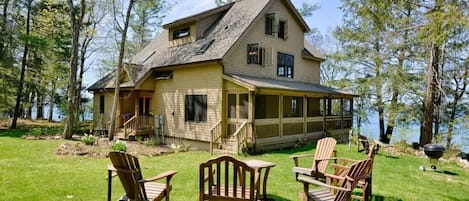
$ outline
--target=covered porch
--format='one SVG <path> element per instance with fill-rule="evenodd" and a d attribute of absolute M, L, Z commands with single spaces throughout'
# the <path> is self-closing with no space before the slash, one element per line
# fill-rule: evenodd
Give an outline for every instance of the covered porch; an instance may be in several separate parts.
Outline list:
<path fill-rule="evenodd" d="M 211 131 L 213 144 L 219 143 L 225 139 L 231 139 L 237 142 L 233 150 L 240 151 L 256 151 L 293 146 L 300 141 L 308 139 L 316 139 L 326 135 L 333 136 L 341 140 L 348 140 L 348 131 L 352 128 L 353 100 L 354 95 L 338 91 L 334 89 L 315 84 L 293 82 L 246 76 L 232 75 L 224 75 L 225 84 L 225 105 L 224 116 L 219 124 L 218 138 L 215 125 Z M 223 139 L 216 143 L 217 138 Z"/>
<path fill-rule="evenodd" d="M 126 91 L 121 91 L 119 99 L 119 108 L 118 121 L 117 125 L 119 130 L 118 131 L 117 136 L 124 139 L 132 139 L 138 136 L 150 136 L 154 131 L 154 118 L 151 111 L 152 107 L 153 91 L 130 90 Z"/>

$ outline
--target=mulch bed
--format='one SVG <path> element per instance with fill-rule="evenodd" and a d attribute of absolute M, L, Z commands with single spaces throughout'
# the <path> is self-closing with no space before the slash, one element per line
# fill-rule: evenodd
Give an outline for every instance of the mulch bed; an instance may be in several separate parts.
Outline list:
<path fill-rule="evenodd" d="M 99 158 L 104 158 L 108 157 L 108 152 L 112 151 L 111 146 L 107 138 L 100 138 L 95 145 L 86 145 L 81 142 L 75 142 L 65 143 L 59 146 L 56 152 L 57 155 L 68 156 L 85 156 Z M 134 141 L 126 141 L 128 146 L 127 153 L 134 155 L 153 156 L 157 156 L 174 152 L 169 146 L 165 145 L 150 146 Z"/>

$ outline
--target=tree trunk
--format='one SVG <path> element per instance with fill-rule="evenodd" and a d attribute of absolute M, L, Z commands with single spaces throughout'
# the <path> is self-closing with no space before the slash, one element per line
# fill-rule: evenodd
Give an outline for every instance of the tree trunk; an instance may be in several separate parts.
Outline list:
<path fill-rule="evenodd" d="M 2 62 L 4 58 L 4 56 L 5 48 L 4 50 L 5 42 L 4 37 L 6 37 L 6 31 L 5 31 L 8 26 L 7 23 L 8 9 L 9 1 L 11 0 L 4 0 L 3 5 L 3 11 L 0 29 L 0 62 Z"/>
<path fill-rule="evenodd" d="M 32 118 L 32 113 L 33 105 L 35 98 L 35 92 L 33 89 L 30 94 L 28 102 L 29 102 L 27 109 L 26 119 L 27 119 L 31 120 Z"/>
<path fill-rule="evenodd" d="M 121 74 L 123 70 L 123 61 L 125 49 L 126 40 L 127 32 L 129 24 L 131 12 L 133 5 L 135 2 L 135 0 L 130 0 L 127 10 L 125 22 L 121 40 L 119 56 L 118 61 L 118 67 L 116 71 L 116 76 L 115 91 L 114 95 L 112 108 L 110 116 L 109 136 L 109 140 L 112 141 L 114 136 L 116 124 L 117 108 L 119 103 Z"/>
<path fill-rule="evenodd" d="M 64 128 L 63 137 L 66 139 L 71 139 L 72 135 L 73 128 L 75 124 L 75 120 L 77 99 L 76 94 L 77 96 L 76 89 L 76 78 L 78 63 L 78 51 L 79 43 L 80 29 L 83 19 L 84 14 L 86 9 L 85 0 L 80 0 L 80 11 L 78 19 L 75 13 L 76 9 L 73 3 L 73 0 L 69 0 L 68 2 L 70 9 L 69 13 L 70 17 L 71 25 L 72 40 L 71 47 L 70 70 L 68 86 L 67 115 L 66 123 Z"/>
<path fill-rule="evenodd" d="M 420 136 L 420 145 L 422 146 L 428 144 L 432 142 L 433 134 L 433 125 L 435 105 L 436 96 L 437 84 L 438 67 L 439 61 L 439 56 L 440 52 L 438 44 L 432 44 L 431 56 L 429 64 L 427 68 L 426 77 L 426 86 L 424 98 L 424 107 L 422 128 L 422 132 Z"/>
<path fill-rule="evenodd" d="M 23 95 L 23 87 L 24 83 L 25 71 L 27 63 L 29 47 L 29 43 L 27 39 L 24 46 L 24 48 L 22 62 L 21 68 L 20 77 L 18 88 L 16 96 L 16 101 L 11 128 L 16 129 L 17 125 L 17 120 L 20 112 L 21 98 Z M 26 22 L 26 37 L 29 37 L 30 29 L 30 24 L 31 8 L 32 0 L 29 0 L 28 3 Z"/>
<path fill-rule="evenodd" d="M 52 80 L 51 82 L 52 88 L 50 92 L 49 109 L 48 122 L 52 122 L 53 120 L 53 115 L 54 111 L 53 113 L 55 99 L 56 89 L 56 84 L 55 80 Z"/>
<path fill-rule="evenodd" d="M 38 93 L 37 100 L 37 105 L 36 103 L 37 111 L 36 118 L 37 120 L 41 120 L 44 119 L 44 100 L 43 95 Z"/>
<path fill-rule="evenodd" d="M 394 80 L 392 84 L 392 96 L 390 104 L 390 108 L 388 111 L 387 127 L 385 133 L 390 139 L 393 134 L 396 118 L 397 115 L 399 111 L 398 106 L 398 99 L 400 92 L 400 84 L 403 84 L 398 81 L 402 78 L 402 74 L 405 58 L 406 60 L 406 55 L 408 44 L 408 30 L 405 30 L 404 33 L 403 37 L 403 41 L 398 57 L 398 63 L 394 77 Z M 408 7 L 406 16 L 409 17 L 411 16 L 411 7 Z"/>

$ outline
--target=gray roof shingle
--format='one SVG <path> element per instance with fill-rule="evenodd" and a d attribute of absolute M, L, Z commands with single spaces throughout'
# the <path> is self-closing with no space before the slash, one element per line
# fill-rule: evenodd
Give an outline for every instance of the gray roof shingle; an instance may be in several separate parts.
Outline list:
<path fill-rule="evenodd" d="M 242 82 L 253 86 L 257 88 L 264 88 L 271 89 L 284 90 L 304 92 L 309 92 L 335 96 L 358 96 L 355 94 L 328 87 L 318 84 L 307 83 L 303 82 L 294 82 L 283 80 L 278 80 L 258 77 L 242 75 L 231 74 L 226 76 L 229 76 L 237 80 Z"/>
<path fill-rule="evenodd" d="M 175 46 L 171 46 L 169 40 L 169 30 L 165 29 L 159 35 L 137 54 L 133 56 L 132 60 L 126 66 L 126 70 L 132 82 L 122 83 L 120 87 L 133 87 L 148 73 L 155 68 L 194 63 L 222 59 L 227 53 L 246 32 L 249 27 L 268 5 L 271 0 L 239 0 L 234 3 L 206 11 L 195 15 L 180 19 L 166 25 L 166 28 L 176 23 L 181 23 L 206 17 L 208 13 L 213 15 L 217 15 L 221 14 L 221 19 L 215 21 L 213 25 L 207 31 L 204 36 L 191 43 Z M 115 81 L 115 71 L 109 74 L 89 87 L 88 90 L 92 91 L 107 88 L 113 88 Z M 323 59 L 322 55 L 310 45 L 305 45 L 305 53 L 309 56 L 313 56 L 314 58 Z M 284 0 L 289 6 L 293 6 L 289 0 Z M 309 29 L 302 19 L 299 20 L 305 25 L 304 29 Z"/>

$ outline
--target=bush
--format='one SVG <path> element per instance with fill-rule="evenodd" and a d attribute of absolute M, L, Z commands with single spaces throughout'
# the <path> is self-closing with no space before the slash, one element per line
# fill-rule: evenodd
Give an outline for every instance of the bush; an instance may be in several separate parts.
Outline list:
<path fill-rule="evenodd" d="M 116 141 L 114 141 L 111 146 L 112 150 L 117 151 L 119 151 L 126 152 L 128 147 L 126 143 L 122 141 L 118 140 Z"/>
<path fill-rule="evenodd" d="M 87 145 L 92 145 L 96 142 L 97 138 L 95 136 L 86 134 L 83 137 L 82 135 L 81 141 Z"/>
<path fill-rule="evenodd" d="M 34 128 L 29 131 L 29 135 L 31 135 L 37 137 L 41 136 L 42 134 L 42 129 L 40 128 Z"/>
<path fill-rule="evenodd" d="M 151 138 L 146 141 L 144 141 L 144 144 L 147 146 L 156 146 L 161 143 L 159 141 L 157 138 Z"/>

